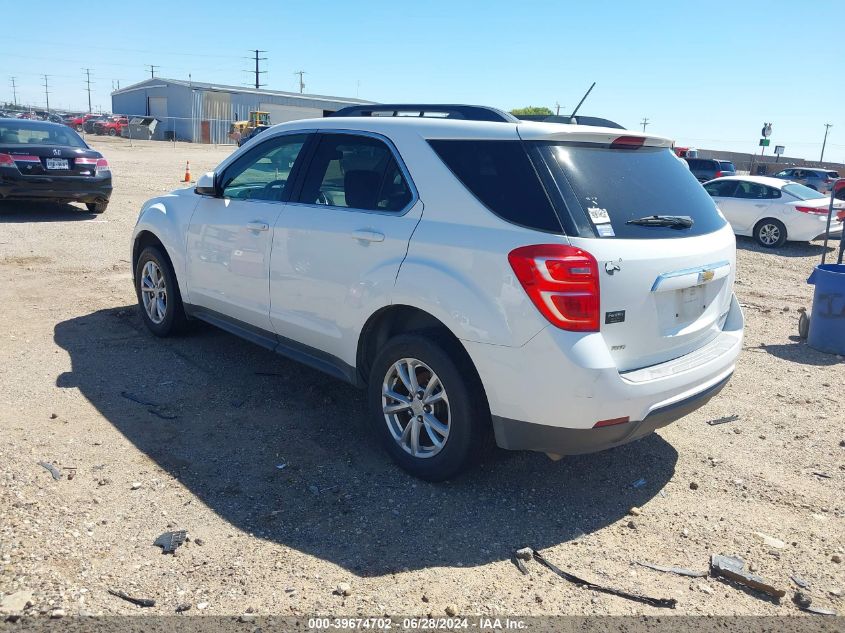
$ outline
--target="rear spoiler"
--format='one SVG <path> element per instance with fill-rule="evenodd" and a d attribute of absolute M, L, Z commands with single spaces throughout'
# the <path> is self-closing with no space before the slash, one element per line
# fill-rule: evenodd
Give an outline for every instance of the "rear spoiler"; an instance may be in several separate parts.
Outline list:
<path fill-rule="evenodd" d="M 581 125 L 619 129 L 625 129 L 622 125 L 610 120 L 602 118 L 583 115 L 578 115 L 573 117 L 558 115 L 517 115 L 518 120 L 564 124 Z"/>

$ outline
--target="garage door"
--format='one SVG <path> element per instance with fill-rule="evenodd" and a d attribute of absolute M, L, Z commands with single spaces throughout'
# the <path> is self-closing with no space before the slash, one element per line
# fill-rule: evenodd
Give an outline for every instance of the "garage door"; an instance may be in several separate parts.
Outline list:
<path fill-rule="evenodd" d="M 167 97 L 148 97 L 148 103 L 149 115 L 163 121 L 167 118 Z"/>
<path fill-rule="evenodd" d="M 320 118 L 324 115 L 322 109 L 302 107 L 298 106 L 281 105 L 269 103 L 260 103 L 260 109 L 270 113 L 270 120 L 272 124 L 276 124 L 296 120 L 308 118 Z"/>

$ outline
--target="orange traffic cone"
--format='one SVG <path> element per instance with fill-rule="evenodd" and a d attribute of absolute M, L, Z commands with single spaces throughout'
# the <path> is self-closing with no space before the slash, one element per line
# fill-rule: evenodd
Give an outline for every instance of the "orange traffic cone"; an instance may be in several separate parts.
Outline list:
<path fill-rule="evenodd" d="M 190 163 L 190 161 L 186 161 L 186 168 L 184 177 L 183 182 L 187 183 L 191 182 Z"/>

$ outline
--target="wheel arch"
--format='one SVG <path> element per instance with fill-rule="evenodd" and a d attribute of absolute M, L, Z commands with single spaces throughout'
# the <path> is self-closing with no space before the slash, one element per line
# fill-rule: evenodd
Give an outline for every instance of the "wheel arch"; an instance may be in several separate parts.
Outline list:
<path fill-rule="evenodd" d="M 454 332 L 440 320 L 425 310 L 407 304 L 393 304 L 384 307 L 372 314 L 363 326 L 358 341 L 356 360 L 357 373 L 363 385 L 367 383 L 372 364 L 378 352 L 389 339 L 401 334 L 426 332 L 431 333 L 450 347 L 447 351 L 459 354 L 462 360 L 468 362 L 478 377 L 478 373 L 466 349 Z"/>
<path fill-rule="evenodd" d="M 168 250 L 159 236 L 149 230 L 145 229 L 138 232 L 133 241 L 132 250 L 132 269 L 133 285 L 137 284 L 136 272 L 138 261 L 142 252 L 148 247 L 155 247 L 159 249 L 170 267 L 180 294 L 184 298 L 184 290 L 182 281 Z"/>

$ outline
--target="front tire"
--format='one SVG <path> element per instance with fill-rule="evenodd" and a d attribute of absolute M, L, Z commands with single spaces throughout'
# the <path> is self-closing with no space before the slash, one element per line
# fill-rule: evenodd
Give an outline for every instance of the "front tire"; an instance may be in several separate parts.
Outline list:
<path fill-rule="evenodd" d="M 787 241 L 787 231 L 785 225 L 778 220 L 770 218 L 766 218 L 757 223 L 754 229 L 754 237 L 758 244 L 766 248 L 779 248 Z"/>
<path fill-rule="evenodd" d="M 117 133 L 115 129 L 109 129 L 108 134 L 108 135 L 112 137 L 116 136 Z"/>
<path fill-rule="evenodd" d="M 397 464 L 414 476 L 430 481 L 443 481 L 456 475 L 480 456 L 490 434 L 490 415 L 486 397 L 474 367 L 464 353 L 445 338 L 415 334 L 399 335 L 386 343 L 373 362 L 368 388 L 371 421 L 386 450 Z"/>
<path fill-rule="evenodd" d="M 135 278 L 136 292 L 142 317 L 148 329 L 157 336 L 166 337 L 176 334 L 183 330 L 187 320 L 175 276 L 169 261 L 158 247 L 150 246 L 142 251 L 135 268 Z"/>

